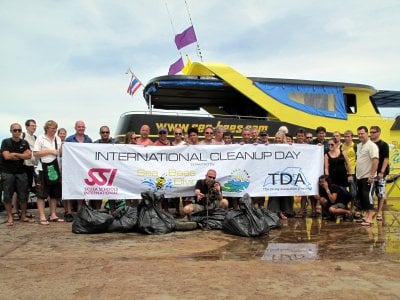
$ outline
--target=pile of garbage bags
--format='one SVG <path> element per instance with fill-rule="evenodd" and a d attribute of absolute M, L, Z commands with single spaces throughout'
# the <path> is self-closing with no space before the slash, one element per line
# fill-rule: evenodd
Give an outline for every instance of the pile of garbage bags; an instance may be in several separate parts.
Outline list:
<path fill-rule="evenodd" d="M 159 207 L 159 203 L 163 196 L 159 196 L 151 192 L 141 193 L 142 199 L 137 207 L 122 206 L 117 209 L 111 214 L 106 210 L 96 210 L 86 205 L 82 207 L 72 225 L 72 232 L 79 234 L 90 234 L 110 232 L 139 232 L 152 235 L 157 234 L 166 234 L 178 229 L 176 221 L 172 215 Z M 264 235 L 268 233 L 270 229 L 279 228 L 281 224 L 278 216 L 264 208 L 257 208 L 252 205 L 250 196 L 246 194 L 239 201 L 239 209 L 228 211 L 218 208 L 208 209 L 200 212 L 192 213 L 189 217 L 189 221 L 197 223 L 197 227 L 205 229 L 212 229 L 223 230 L 227 233 L 243 236 L 252 237 Z"/>

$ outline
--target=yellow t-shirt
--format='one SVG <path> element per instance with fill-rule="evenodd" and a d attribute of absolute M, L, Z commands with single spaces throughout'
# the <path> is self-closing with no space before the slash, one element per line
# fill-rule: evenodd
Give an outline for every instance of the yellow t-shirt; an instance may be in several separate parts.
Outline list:
<path fill-rule="evenodd" d="M 342 151 L 347 155 L 349 162 L 350 166 L 351 174 L 355 174 L 356 158 L 356 153 L 355 146 L 354 142 L 350 142 L 352 143 L 348 146 L 344 143 L 342 145 Z"/>

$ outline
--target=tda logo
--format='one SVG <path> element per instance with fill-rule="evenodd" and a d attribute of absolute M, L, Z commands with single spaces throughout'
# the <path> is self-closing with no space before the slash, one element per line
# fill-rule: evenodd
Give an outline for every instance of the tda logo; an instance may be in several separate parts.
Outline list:
<path fill-rule="evenodd" d="M 84 180 L 87 185 L 92 186 L 96 184 L 100 186 L 105 186 L 103 185 L 111 186 L 114 180 L 115 176 L 117 172 L 117 169 L 101 168 L 93 168 L 88 171 L 88 174 L 89 178 Z"/>

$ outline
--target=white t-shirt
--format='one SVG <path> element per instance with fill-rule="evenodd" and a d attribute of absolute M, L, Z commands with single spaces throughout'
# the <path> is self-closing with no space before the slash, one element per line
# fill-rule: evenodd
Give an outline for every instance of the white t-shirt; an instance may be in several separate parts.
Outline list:
<path fill-rule="evenodd" d="M 50 140 L 46 135 L 42 135 L 37 138 L 34 145 L 33 152 L 45 150 L 56 150 L 55 139 L 57 140 L 57 149 L 60 149 L 62 144 L 61 139 L 57 136 Z M 45 163 L 49 163 L 52 162 L 55 158 L 59 159 L 59 157 L 55 155 L 51 154 L 39 158 L 39 159 Z M 39 160 L 38 169 L 40 172 L 42 168 L 40 161 Z"/>
<path fill-rule="evenodd" d="M 356 177 L 357 179 L 368 178 L 371 176 L 371 171 L 373 164 L 373 160 L 374 158 L 379 159 L 379 150 L 376 144 L 370 140 L 368 140 L 365 144 L 359 143 L 357 146 L 357 150 L 356 173 Z"/>

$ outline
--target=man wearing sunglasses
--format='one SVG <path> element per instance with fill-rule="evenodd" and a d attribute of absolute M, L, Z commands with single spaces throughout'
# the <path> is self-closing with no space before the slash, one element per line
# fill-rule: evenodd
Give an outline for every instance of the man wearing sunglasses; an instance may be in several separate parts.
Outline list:
<path fill-rule="evenodd" d="M 27 222 L 32 221 L 26 215 L 28 192 L 28 179 L 24 165 L 24 160 L 31 158 L 32 154 L 28 142 L 22 139 L 21 138 L 22 129 L 21 125 L 17 123 L 13 123 L 10 127 L 10 131 L 13 137 L 2 140 L 0 153 L 2 154 L 1 167 L 1 180 L 3 184 L 3 192 L 4 190 L 3 200 L 7 213 L 7 219 L 6 226 L 13 226 L 12 207 L 12 198 L 15 191 L 20 204 L 22 221 Z"/>
<path fill-rule="evenodd" d="M 228 209 L 228 202 L 224 197 L 223 199 L 220 183 L 216 181 L 216 171 L 213 169 L 209 169 L 206 174 L 204 179 L 201 179 L 196 182 L 195 189 L 195 196 L 193 200 L 194 203 L 186 205 L 183 209 L 185 216 L 193 212 L 197 212 L 205 210 L 207 202 L 209 206 L 212 204 L 216 206 L 224 209 Z"/>
<path fill-rule="evenodd" d="M 113 144 L 118 143 L 118 141 L 110 137 L 110 130 L 108 126 L 101 126 L 99 131 L 100 137 L 101 138 L 97 140 L 93 143 L 104 143 Z"/>
<path fill-rule="evenodd" d="M 202 145 L 213 145 L 215 144 L 214 135 L 214 129 L 211 127 L 209 126 L 205 128 L 204 133 L 204 140 L 200 141 L 199 144 Z"/>
<path fill-rule="evenodd" d="M 184 140 L 183 132 L 182 128 L 178 127 L 177 126 L 174 130 L 174 138 L 172 142 L 170 143 L 174 146 L 182 145 L 186 144 Z"/>

